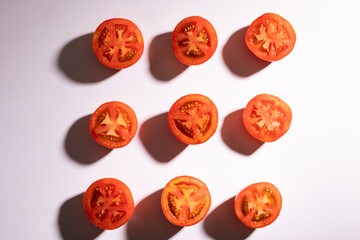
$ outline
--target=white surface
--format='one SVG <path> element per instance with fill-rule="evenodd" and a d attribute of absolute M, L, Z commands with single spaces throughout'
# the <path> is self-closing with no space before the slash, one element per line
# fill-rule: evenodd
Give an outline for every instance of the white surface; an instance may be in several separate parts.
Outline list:
<path fill-rule="evenodd" d="M 0 239 L 276 239 L 357 239 L 359 235 L 360 195 L 359 127 L 360 109 L 358 58 L 359 54 L 358 5 L 355 1 L 279 1 L 159 1 L 47 1 L 43 0 L 27 1 L 2 0 L 0 4 L 1 41 L 0 70 L 0 101 L 2 136 L 0 140 L 1 181 L 0 208 Z M 136 205 L 134 216 L 127 225 L 113 231 L 99 231 L 88 222 L 82 208 L 81 195 L 92 182 L 102 177 L 115 177 L 125 182 L 132 191 Z M 129 18 L 138 25 L 145 39 L 145 51 L 139 62 L 127 70 L 113 71 L 102 66 L 93 55 L 90 44 L 92 33 L 102 21 L 114 17 Z M 210 97 L 218 107 L 220 120 L 216 134 L 204 145 L 185 147 L 171 136 L 166 123 L 166 113 L 174 101 L 187 93 L 201 93 Z M 166 222 L 159 208 L 160 191 L 171 178 L 184 174 L 192 175 L 206 182 L 212 195 L 212 207 L 206 219 L 193 227 L 178 229 Z M 277 142 L 259 146 L 236 125 L 242 109 L 251 98 L 260 93 L 270 93 L 278 96 L 289 104 L 293 112 L 293 121 L 289 132 Z M 294 51 L 281 61 L 265 66 L 246 50 L 241 39 L 244 29 L 257 17 L 266 12 L 275 12 L 288 19 L 297 32 L 297 41 Z M 100 104 L 112 100 L 122 101 L 133 107 L 139 120 L 139 129 L 133 141 L 123 149 L 108 151 L 98 145 L 91 139 L 87 129 L 90 115 Z M 209 20 L 217 31 L 219 42 L 218 48 L 212 59 L 200 66 L 184 68 L 175 60 L 169 42 L 172 30 L 181 19 L 193 15 L 199 15 Z M 247 185 L 259 181 L 270 181 L 278 187 L 283 197 L 283 207 L 280 217 L 269 227 L 252 231 L 245 230 L 234 216 L 232 206 L 233 197 Z"/>

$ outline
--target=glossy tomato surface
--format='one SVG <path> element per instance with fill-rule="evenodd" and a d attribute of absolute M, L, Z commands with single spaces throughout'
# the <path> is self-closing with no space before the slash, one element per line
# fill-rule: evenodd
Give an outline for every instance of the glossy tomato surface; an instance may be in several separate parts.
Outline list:
<path fill-rule="evenodd" d="M 259 182 L 251 185 L 247 187 L 238 194 L 235 199 L 235 211 L 238 218 L 247 226 L 251 228 L 261 228 L 269 225 L 275 221 L 278 217 L 280 213 L 282 205 L 282 198 L 280 192 L 273 184 L 266 182 Z"/>
<path fill-rule="evenodd" d="M 130 190 L 126 184 L 117 179 L 111 178 L 104 178 L 94 182 L 89 186 L 84 195 L 83 202 L 84 208 L 87 215 L 91 222 L 98 227 L 103 229 L 110 230 L 115 229 L 123 225 L 129 221 L 134 211 L 134 201 Z"/>
<path fill-rule="evenodd" d="M 216 50 L 218 44 L 218 40 L 216 32 L 214 28 L 211 23 L 207 20 L 201 17 L 197 16 L 192 16 L 184 19 L 178 23 L 173 32 L 172 37 L 172 44 L 175 55 L 180 62 L 187 65 L 198 65 L 203 63 L 207 61 L 212 57 Z"/>
<path fill-rule="evenodd" d="M 292 26 L 287 20 L 280 16 L 276 14 L 272 13 L 265 13 L 252 22 L 248 29 L 245 37 L 245 41 L 249 49 L 258 57 L 263 60 L 270 61 L 276 61 L 281 59 L 288 55 L 293 49 L 295 45 L 296 39 L 296 35 L 295 31 Z"/>
<path fill-rule="evenodd" d="M 243 115 L 243 120 L 245 127 L 250 134 L 257 139 L 264 142 L 273 142 L 277 140 L 286 133 L 289 129 L 291 124 L 292 118 L 292 112 L 288 104 L 279 98 L 273 95 L 267 94 L 261 94 L 256 96 L 250 100 L 245 108 Z"/>
<path fill-rule="evenodd" d="M 218 112 L 217 108 L 210 98 L 206 96 L 199 94 L 190 94 L 182 97 L 175 102 L 170 109 L 168 116 L 168 122 L 170 129 L 176 138 L 186 144 L 198 144 L 206 142 L 216 131 L 218 123 Z"/>
<path fill-rule="evenodd" d="M 135 135 L 138 127 L 138 124 L 136 115 L 132 108 L 124 103 L 115 101 L 102 104 L 93 114 L 90 120 L 89 129 L 91 134 L 95 141 L 104 146 L 110 148 L 120 148 L 125 146 L 131 142 Z"/>
<path fill-rule="evenodd" d="M 144 43 L 142 34 L 139 28 L 130 20 L 118 18 L 114 18 L 105 21 L 98 26 L 94 33 L 92 41 L 92 47 L 96 56 L 105 66 L 116 69 L 123 69 L 131 66 L 137 62 L 142 56 L 144 48 Z"/>
<path fill-rule="evenodd" d="M 163 212 L 165 216 L 169 221 L 175 225 L 180 226 L 190 226 L 196 224 L 202 220 L 207 214 L 210 208 L 211 204 L 211 198 L 210 193 L 205 183 L 198 179 L 194 177 L 188 176 L 179 176 L 169 181 L 163 190 L 161 197 L 161 204 Z"/>

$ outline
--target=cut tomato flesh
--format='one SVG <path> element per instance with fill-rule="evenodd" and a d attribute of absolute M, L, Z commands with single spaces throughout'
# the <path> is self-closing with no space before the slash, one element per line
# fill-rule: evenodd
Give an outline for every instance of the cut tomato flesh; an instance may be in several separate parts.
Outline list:
<path fill-rule="evenodd" d="M 280 213 L 282 205 L 282 199 L 281 195 L 279 191 L 273 184 L 265 182 L 259 182 L 261 183 L 256 183 L 249 186 L 243 190 L 236 196 L 235 201 L 235 211 L 238 218 L 247 226 L 253 228 L 259 228 L 264 227 L 270 224 L 276 220 Z"/>
<path fill-rule="evenodd" d="M 191 94 L 184 96 L 174 103 L 169 112 L 168 117 L 168 122 L 171 130 L 176 137 L 181 141 L 187 144 L 197 144 L 202 143 L 208 140 L 215 132 L 217 128 L 218 120 L 218 114 L 217 109 L 214 103 L 207 97 L 203 95 L 197 94 Z"/>
<path fill-rule="evenodd" d="M 253 123 L 253 126 L 259 130 L 257 131 L 271 132 L 276 130 L 276 129 L 281 127 L 281 123 L 280 121 L 284 114 L 283 115 L 276 106 L 272 106 L 272 104 L 271 103 L 267 103 L 259 102 L 259 104 L 253 108 L 252 117 L 251 119 Z"/>
<path fill-rule="evenodd" d="M 206 106 L 199 102 L 192 102 L 187 104 L 181 108 L 180 113 L 174 114 L 173 118 L 179 130 L 189 137 L 195 139 L 199 139 L 203 138 L 210 126 L 211 115 L 209 110 Z"/>
<path fill-rule="evenodd" d="M 211 203 L 211 199 L 209 191 L 204 183 L 197 179 L 192 177 L 186 176 L 181 176 L 176 178 L 175 178 L 168 183 L 162 192 L 161 203 L 163 211 L 167 219 L 174 224 L 180 226 L 190 226 L 195 224 L 201 221 L 206 215 L 209 210 Z"/>
<path fill-rule="evenodd" d="M 136 133 L 137 129 L 137 119 L 134 111 L 127 105 L 123 103 L 119 102 L 108 102 L 100 106 L 94 113 L 91 118 L 90 123 L 90 132 L 94 139 L 100 144 L 106 147 L 113 148 L 117 148 L 122 147 L 128 144 L 132 140 Z"/>
<path fill-rule="evenodd" d="M 136 48 L 137 40 L 136 33 L 128 31 L 128 26 L 121 24 L 115 24 L 111 30 L 113 31 L 110 31 L 105 27 L 100 36 L 98 40 L 98 46 L 103 53 L 103 55 L 109 62 L 114 61 L 124 62 L 129 60 L 134 57 L 136 53 Z"/>
<path fill-rule="evenodd" d="M 275 96 L 268 94 L 260 94 L 251 99 L 245 108 L 243 118 L 244 124 L 248 132 L 254 137 L 262 141 L 267 142 L 271 142 L 275 141 L 285 134 L 289 130 L 292 119 L 292 113 L 290 107 L 283 101 L 279 98 Z"/>
<path fill-rule="evenodd" d="M 199 24 L 195 23 L 190 23 L 190 24 L 183 28 L 182 30 L 182 34 L 179 34 L 178 39 L 177 39 L 179 43 L 179 47 L 184 48 L 184 55 L 191 57 L 200 57 L 205 54 L 206 51 L 210 48 L 209 45 L 209 40 L 207 31 L 204 27 Z"/>
<path fill-rule="evenodd" d="M 105 178 L 97 181 L 92 184 L 85 192 L 83 202 L 86 213 L 91 221 L 97 226 L 101 228 L 111 230 L 119 227 L 126 223 L 131 217 L 133 213 L 134 208 L 134 204 L 131 192 L 127 186 L 119 180 L 111 178 Z"/>
<path fill-rule="evenodd" d="M 200 187 L 190 183 L 183 182 L 176 184 L 176 189 L 169 190 L 168 197 L 168 202 L 169 208 L 174 217 L 183 221 L 185 221 L 188 219 L 192 219 L 198 216 L 205 205 L 205 199 L 203 195 L 197 191 Z"/>
<path fill-rule="evenodd" d="M 122 140 L 126 139 L 129 134 L 129 130 L 130 126 L 126 113 L 118 112 L 114 112 L 115 109 L 110 109 L 113 110 L 108 113 L 103 113 L 97 122 L 100 124 L 96 126 L 94 130 L 96 134 L 103 138 L 108 139 L 116 138 L 116 141 Z"/>
<path fill-rule="evenodd" d="M 210 59 L 216 50 L 218 42 L 216 31 L 209 21 L 201 17 L 197 16 L 193 16 L 184 19 L 176 26 L 173 32 L 172 39 L 172 44 L 174 51 L 175 55 L 179 61 L 187 65 L 198 65 L 203 63 Z"/>
<path fill-rule="evenodd" d="M 117 69 L 121 69 L 126 68 L 134 64 L 140 59 L 143 52 L 144 46 L 142 35 L 140 30 L 134 23 L 129 20 L 125 19 L 116 18 L 107 20 L 101 24 L 99 26 L 94 33 L 92 45 L 95 54 L 100 61 L 105 65 L 111 68 Z"/>
<path fill-rule="evenodd" d="M 269 189 L 265 189 L 261 194 L 261 192 L 259 193 L 255 192 L 252 196 L 245 196 L 243 200 L 242 201 L 242 212 L 246 218 L 247 218 L 251 221 L 255 221 L 255 222 L 263 220 L 269 217 L 272 213 L 272 208 L 276 203 L 271 191 Z"/>
<path fill-rule="evenodd" d="M 259 24 L 256 28 L 256 32 L 253 34 L 251 39 L 254 44 L 254 45 L 258 46 L 258 48 L 266 54 L 271 55 L 278 55 L 289 47 L 290 39 L 288 38 L 288 34 L 284 28 L 280 27 L 278 27 L 278 24 L 274 22 L 269 22 L 267 27 L 262 24 Z"/>
<path fill-rule="evenodd" d="M 293 49 L 296 41 L 296 34 L 293 28 L 289 22 L 285 19 L 277 14 L 271 13 L 266 13 L 256 19 L 250 26 L 247 32 L 245 37 L 245 41 L 248 47 L 255 55 L 261 59 L 268 61 L 276 61 L 281 59 L 288 55 Z"/>

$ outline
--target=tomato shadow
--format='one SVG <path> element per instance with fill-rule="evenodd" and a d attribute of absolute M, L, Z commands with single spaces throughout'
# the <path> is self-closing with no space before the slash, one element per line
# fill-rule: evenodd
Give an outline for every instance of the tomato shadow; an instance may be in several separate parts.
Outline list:
<path fill-rule="evenodd" d="M 129 240 L 140 240 L 144 239 L 151 240 L 165 240 L 169 239 L 182 229 L 182 227 L 176 226 L 170 223 L 165 217 L 162 211 L 161 204 L 161 200 L 162 188 L 148 196 L 137 204 L 135 208 L 133 216 L 127 224 L 127 236 Z"/>
<path fill-rule="evenodd" d="M 77 82 L 82 83 L 93 83 L 101 81 L 108 78 L 119 71 L 119 70 L 112 69 L 105 66 L 97 59 L 92 49 L 92 41 L 93 33 L 89 33 L 72 40 L 63 47 L 58 57 L 58 66 L 61 71 L 70 79 Z"/>
<path fill-rule="evenodd" d="M 204 228 L 207 234 L 211 236 L 213 239 L 222 240 L 245 239 L 251 235 L 255 229 L 250 228 L 244 225 L 237 217 L 235 213 L 234 207 L 234 203 L 235 197 L 232 197 L 223 203 L 215 209 L 205 218 L 204 223 Z"/>
<path fill-rule="evenodd" d="M 158 35 L 151 41 L 149 49 L 149 55 L 150 71 L 153 76 L 158 80 L 163 81 L 168 81 L 174 78 L 183 72 L 188 66 L 180 62 L 175 56 L 172 46 L 172 32 L 169 32 Z"/>
<path fill-rule="evenodd" d="M 64 145 L 65 145 L 65 150 L 69 157 L 73 160 L 79 163 L 84 164 L 89 164 L 93 163 L 107 155 L 111 150 L 111 149 L 102 146 L 95 142 L 92 137 L 89 131 L 89 124 L 91 115 L 87 115 L 77 120 L 70 128 L 67 134 Z"/>
<path fill-rule="evenodd" d="M 84 210 L 83 204 L 83 200 L 84 192 L 75 196 L 64 202 L 60 209 L 58 219 L 58 224 L 62 239 L 67 240 L 71 240 L 75 239 L 80 240 L 89 240 L 94 239 L 104 231 L 91 223 L 86 214 Z"/>
<path fill-rule="evenodd" d="M 265 143 L 256 139 L 249 134 L 246 129 L 244 125 L 243 119 L 243 115 L 244 109 L 240 109 L 231 113 L 225 117 L 223 125 L 221 131 L 222 138 L 228 147 L 236 152 L 246 155 L 251 155 Z"/>
<path fill-rule="evenodd" d="M 158 161 L 163 163 L 168 162 L 174 158 L 188 146 L 177 139 L 172 133 L 169 128 L 167 118 L 169 112 L 165 112 L 149 119 L 143 123 L 139 131 L 140 138 L 145 148 L 154 159 Z"/>
<path fill-rule="evenodd" d="M 248 48 L 245 42 L 245 35 L 247 31 L 248 27 L 249 26 L 242 28 L 233 34 L 228 40 L 223 49 L 223 58 L 226 65 L 232 73 L 238 76 L 243 77 L 248 77 L 253 74 L 259 71 L 268 66 L 271 62 L 264 61 L 256 57 Z"/>

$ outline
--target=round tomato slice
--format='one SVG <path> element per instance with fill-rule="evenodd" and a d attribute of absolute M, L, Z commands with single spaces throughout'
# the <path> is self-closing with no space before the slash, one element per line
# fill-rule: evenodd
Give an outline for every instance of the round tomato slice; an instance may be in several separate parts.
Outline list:
<path fill-rule="evenodd" d="M 201 221 L 207 214 L 210 208 L 211 204 L 211 198 L 210 193 L 205 183 L 198 179 L 194 177 L 188 176 L 179 176 L 169 181 L 165 187 L 162 192 L 161 199 L 161 204 L 163 212 L 165 216 L 169 221 L 175 225 L 180 226 L 189 226 L 194 225 Z"/>
<path fill-rule="evenodd" d="M 275 96 L 268 94 L 261 94 L 256 96 L 250 100 L 245 108 L 243 115 L 243 120 L 245 127 L 250 134 L 257 139 L 264 142 L 273 142 L 277 140 L 286 133 L 289 129 L 291 124 L 292 118 L 292 112 L 289 106 L 283 101 L 279 98 Z"/>
<path fill-rule="evenodd" d="M 172 35 L 172 44 L 175 55 L 180 62 L 187 65 L 198 65 L 203 63 L 210 59 L 213 55 L 216 49 L 218 44 L 218 40 L 216 32 L 214 28 L 211 23 L 207 20 L 201 17 L 197 16 L 192 16 L 181 20 L 175 28 Z"/>
<path fill-rule="evenodd" d="M 168 114 L 168 122 L 170 129 L 175 136 L 177 138 L 181 141 L 186 144 L 198 144 L 206 142 L 216 131 L 218 123 L 218 112 L 216 107 L 214 103 L 207 97 L 203 95 L 199 94 L 190 94 L 182 97 L 173 104 Z"/>
<path fill-rule="evenodd" d="M 111 178 L 104 178 L 94 182 L 89 186 L 84 195 L 83 202 L 86 214 L 92 223 L 98 227 L 103 229 L 110 230 L 115 229 L 123 225 L 129 221 L 134 211 L 134 201 L 130 189 L 124 183 L 117 179 Z"/>
<path fill-rule="evenodd" d="M 137 120 L 136 115 L 132 108 L 124 103 L 115 101 L 102 104 L 93 114 L 90 120 L 89 128 L 91 134 L 95 141 L 104 146 L 110 148 L 120 148 L 125 146 L 131 142 L 135 135 L 137 130 L 138 124 Z"/>
<path fill-rule="evenodd" d="M 288 55 L 293 49 L 296 41 L 296 34 L 291 24 L 287 20 L 280 16 L 276 14 L 272 13 L 266 13 L 261 16 L 251 23 L 245 36 L 245 41 L 249 49 L 258 57 L 263 60 L 270 61 L 276 61 L 281 59 Z"/>
<path fill-rule="evenodd" d="M 247 187 L 238 194 L 235 199 L 235 211 L 238 218 L 247 226 L 251 228 L 261 228 L 269 225 L 275 221 L 279 215 L 281 210 L 282 204 L 282 198 L 280 192 L 273 184 L 265 182 L 259 182 L 251 185 Z"/>
<path fill-rule="evenodd" d="M 92 41 L 92 47 L 96 56 L 105 66 L 116 69 L 123 69 L 129 67 L 137 62 L 142 56 L 144 48 L 144 44 L 143 37 L 139 28 L 130 20 L 117 18 L 107 20 L 100 24 L 94 33 Z"/>

